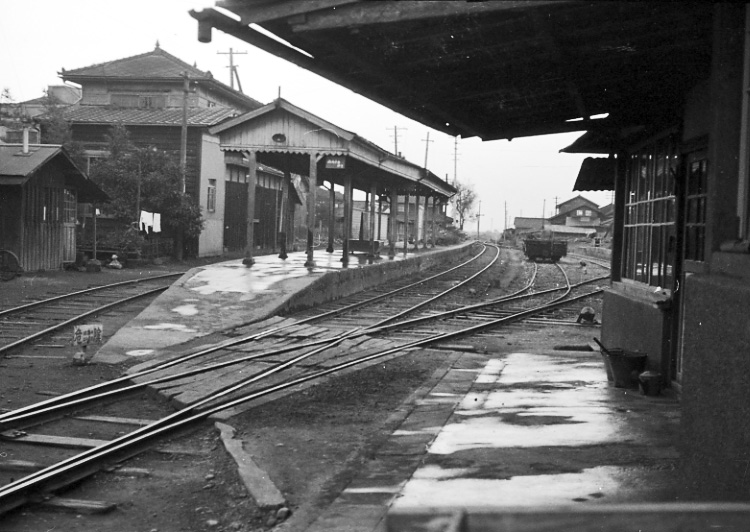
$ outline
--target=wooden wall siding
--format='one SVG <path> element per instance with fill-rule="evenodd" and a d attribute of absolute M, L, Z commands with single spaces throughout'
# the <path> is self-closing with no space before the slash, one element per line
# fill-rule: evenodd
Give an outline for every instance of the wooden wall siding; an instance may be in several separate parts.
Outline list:
<path fill-rule="evenodd" d="M 313 150 L 343 152 L 349 148 L 346 140 L 338 137 L 331 132 L 322 129 L 317 125 L 282 110 L 276 110 L 221 133 L 222 145 L 255 147 L 266 146 L 271 149 L 276 147 L 280 148 L 299 147 L 301 151 Z M 272 137 L 279 133 L 285 134 L 287 143 L 274 143 Z"/>
<path fill-rule="evenodd" d="M 62 256 L 63 262 L 74 262 L 76 258 L 76 228 L 75 224 L 71 224 L 66 222 L 62 224 Z"/>
<path fill-rule="evenodd" d="M 279 224 L 279 218 L 281 207 L 281 191 L 267 188 L 256 187 L 255 216 L 258 221 L 255 226 L 254 236 L 256 245 L 264 249 L 275 249 L 277 244 L 277 236 Z"/>
<path fill-rule="evenodd" d="M 0 249 L 6 249 L 12 251 L 17 255 L 21 254 L 22 243 L 23 239 L 23 217 L 22 186 L 4 186 L 0 188 Z"/>
<path fill-rule="evenodd" d="M 23 240 L 19 257 L 22 266 L 27 272 L 60 268 L 64 260 L 64 176 L 56 164 L 52 163 L 43 168 L 23 186 Z"/>

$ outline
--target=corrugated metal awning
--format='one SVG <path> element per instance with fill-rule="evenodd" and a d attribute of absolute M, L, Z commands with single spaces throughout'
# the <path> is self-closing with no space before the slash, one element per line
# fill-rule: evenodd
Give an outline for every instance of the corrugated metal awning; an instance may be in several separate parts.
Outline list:
<path fill-rule="evenodd" d="M 614 190 L 616 167 L 616 157 L 601 158 L 587 157 L 582 163 L 580 170 L 573 188 L 574 191 L 609 191 Z"/>

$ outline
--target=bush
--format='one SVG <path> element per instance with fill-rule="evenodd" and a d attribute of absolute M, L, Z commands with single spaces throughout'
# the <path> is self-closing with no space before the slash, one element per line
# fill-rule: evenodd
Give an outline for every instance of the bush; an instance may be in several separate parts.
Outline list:
<path fill-rule="evenodd" d="M 436 245 L 454 245 L 466 240 L 467 238 L 466 234 L 458 229 L 454 226 L 449 226 L 444 228 L 440 228 L 436 240 Z"/>
<path fill-rule="evenodd" d="M 111 230 L 98 236 L 97 241 L 97 249 L 115 250 L 118 255 L 122 257 L 126 257 L 128 253 L 133 253 L 138 256 L 142 256 L 142 249 L 147 240 L 134 228 L 124 228 Z M 94 246 L 90 237 L 80 244 L 86 249 L 90 249 Z"/>

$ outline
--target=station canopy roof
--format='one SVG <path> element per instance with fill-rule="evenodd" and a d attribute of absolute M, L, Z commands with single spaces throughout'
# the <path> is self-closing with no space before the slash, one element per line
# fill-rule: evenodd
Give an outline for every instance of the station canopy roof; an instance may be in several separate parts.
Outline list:
<path fill-rule="evenodd" d="M 307 176 L 310 172 L 310 156 L 321 158 L 321 164 L 317 168 L 317 179 L 319 183 L 326 180 L 342 185 L 346 176 L 350 177 L 354 188 L 369 192 L 374 184 L 378 194 L 386 194 L 393 190 L 400 194 L 411 193 L 430 196 L 436 196 L 446 199 L 456 193 L 456 189 L 427 169 L 391 153 L 355 133 L 346 130 L 282 99 L 278 98 L 265 106 L 228 120 L 209 128 L 210 133 L 220 136 L 220 148 L 227 152 L 256 152 L 259 161 L 275 168 Z"/>
<path fill-rule="evenodd" d="M 711 2 L 660 2 L 498 1 L 468 2 L 461 1 L 263 0 L 222 0 L 213 8 L 190 12 L 198 21 L 198 39 L 208 43 L 213 27 L 318 74 L 424 124 L 451 135 L 492 140 L 574 131 L 613 130 L 648 123 L 675 122 L 687 91 L 700 80 L 709 78 L 713 9 Z"/>

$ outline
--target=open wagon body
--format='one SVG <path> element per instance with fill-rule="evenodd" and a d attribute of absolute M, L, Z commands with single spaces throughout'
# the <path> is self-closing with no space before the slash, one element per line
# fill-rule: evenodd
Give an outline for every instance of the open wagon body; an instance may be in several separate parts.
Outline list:
<path fill-rule="evenodd" d="M 558 261 L 567 254 L 567 241 L 562 240 L 532 239 L 526 239 L 524 242 L 524 251 L 527 257 L 530 261 L 547 260 L 554 262 Z"/>

